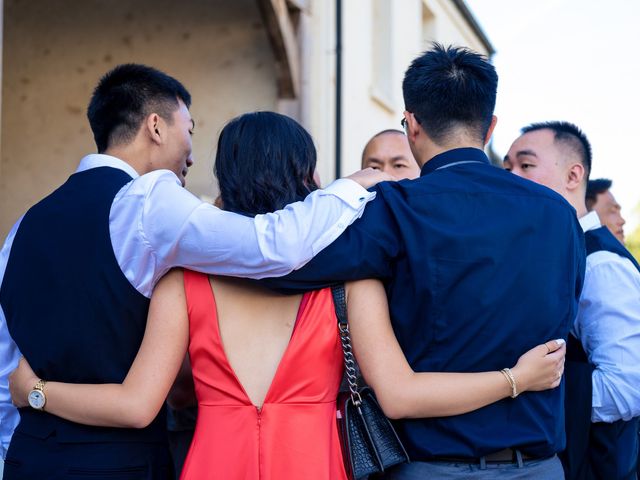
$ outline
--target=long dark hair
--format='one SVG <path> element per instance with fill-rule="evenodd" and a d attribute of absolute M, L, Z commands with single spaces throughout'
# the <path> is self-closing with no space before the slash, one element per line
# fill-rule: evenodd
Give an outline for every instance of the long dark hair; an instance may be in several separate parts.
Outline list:
<path fill-rule="evenodd" d="M 293 119 L 277 113 L 264 111 L 244 114 L 230 121 L 223 129 L 219 137 L 214 170 L 219 183 L 222 202 L 225 210 L 252 216 L 277 210 L 290 203 L 303 199 L 312 191 L 318 188 L 313 178 L 316 164 L 316 151 L 309 133 Z"/>

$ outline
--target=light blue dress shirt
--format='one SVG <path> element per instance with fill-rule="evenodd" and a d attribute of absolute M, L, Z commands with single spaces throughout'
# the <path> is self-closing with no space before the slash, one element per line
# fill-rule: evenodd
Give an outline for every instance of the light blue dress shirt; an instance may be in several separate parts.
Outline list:
<path fill-rule="evenodd" d="M 573 332 L 576 337 L 580 339 L 590 362 L 596 367 L 592 375 L 592 422 L 613 422 L 621 419 L 627 420 L 640 415 L 640 273 L 628 259 L 608 251 L 597 251 L 587 257 L 585 280 Z M 596 212 L 591 212 L 579 220 L 585 232 L 602 226 Z"/>
<path fill-rule="evenodd" d="M 150 297 L 156 282 L 172 267 L 187 267 L 204 273 L 255 278 L 284 275 L 300 267 L 333 241 L 354 221 L 362 215 L 365 205 L 376 196 L 351 180 L 338 179 L 324 189 L 312 193 L 302 202 L 296 202 L 279 211 L 250 218 L 221 210 L 203 202 L 183 188 L 175 174 L 167 170 L 159 170 L 140 176 L 129 164 L 109 155 L 93 154 L 82 158 L 77 171 L 104 166 L 122 169 L 134 178 L 115 196 L 110 213 L 110 235 L 116 258 L 127 279 L 143 296 Z M 8 376 L 17 365 L 20 354 L 8 332 L 4 313 L 0 306 L 0 455 L 4 458 L 13 432 L 19 420 L 16 408 L 12 405 L 8 388 Z M 12 229 L 0 253 L 0 286 L 3 281 L 11 246 L 19 225 L 20 219 Z"/>

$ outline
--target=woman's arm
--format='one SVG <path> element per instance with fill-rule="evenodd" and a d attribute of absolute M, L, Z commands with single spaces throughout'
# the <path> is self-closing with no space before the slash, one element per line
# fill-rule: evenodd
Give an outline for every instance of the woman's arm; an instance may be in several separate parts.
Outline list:
<path fill-rule="evenodd" d="M 173 270 L 158 282 L 151 299 L 145 334 L 139 351 L 130 370 L 122 384 L 75 384 L 55 382 L 47 382 L 44 390 L 47 398 L 45 411 L 74 422 L 88 425 L 142 428 L 147 426 L 157 415 L 175 378 L 186 352 L 188 341 L 188 321 L 182 270 Z M 22 359 L 18 368 L 10 376 L 10 386 L 13 402 L 19 407 L 28 406 L 27 395 L 38 380 L 26 361 Z"/>
<path fill-rule="evenodd" d="M 348 316 L 354 352 L 365 380 L 372 387 L 385 414 L 391 418 L 418 418 L 452 416 L 472 411 L 510 396 L 512 392 L 511 385 L 500 371 L 473 373 L 450 373 L 414 372 L 408 363 L 393 332 L 389 316 L 387 300 L 383 285 L 378 280 L 365 280 L 346 284 Z M 534 348 L 522 356 L 515 367 L 511 369 L 516 381 L 518 392 L 543 390 L 558 387 L 563 370 L 566 348 L 563 342 L 550 341 Z"/>

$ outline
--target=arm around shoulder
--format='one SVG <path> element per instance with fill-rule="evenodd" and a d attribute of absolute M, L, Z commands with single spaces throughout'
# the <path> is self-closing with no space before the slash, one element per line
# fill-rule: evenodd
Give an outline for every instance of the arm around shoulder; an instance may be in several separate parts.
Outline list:
<path fill-rule="evenodd" d="M 382 284 L 374 279 L 347 284 L 347 308 L 355 355 L 365 380 L 373 388 L 385 414 L 391 418 L 421 418 L 457 415 L 472 411 L 509 396 L 513 393 L 511 384 L 500 371 L 471 373 L 413 372 L 394 334 L 389 317 L 386 295 Z M 521 357 L 512 371 L 516 381 L 517 393 L 527 390 L 541 390 L 557 387 L 560 383 L 566 349 L 562 342 L 558 343 L 552 341 L 534 348 Z"/>
<path fill-rule="evenodd" d="M 188 340 L 188 320 L 182 275 L 182 271 L 171 271 L 159 282 L 152 296 L 144 339 L 132 366 L 122 384 L 72 384 L 49 381 L 45 387 L 46 400 L 45 411 L 74 422 L 97 426 L 143 428 L 150 424 L 157 415 L 175 378 L 186 351 Z M 38 380 L 23 359 L 19 368 L 11 375 L 10 386 L 14 403 L 19 406 L 27 406 L 27 395 Z"/>
<path fill-rule="evenodd" d="M 317 190 L 307 196 L 304 201 L 296 202 L 276 212 L 258 215 L 254 218 L 220 210 L 212 205 L 205 204 L 182 188 L 166 174 L 166 178 L 158 176 L 153 186 L 149 186 L 141 221 L 142 229 L 141 233 L 158 264 L 158 271 L 177 266 L 196 268 L 204 273 L 255 278 L 282 276 L 303 265 L 340 235 L 352 223 L 362 215 L 366 204 L 374 198 L 375 194 L 366 190 L 355 181 L 344 179 L 338 180 L 323 190 Z"/>

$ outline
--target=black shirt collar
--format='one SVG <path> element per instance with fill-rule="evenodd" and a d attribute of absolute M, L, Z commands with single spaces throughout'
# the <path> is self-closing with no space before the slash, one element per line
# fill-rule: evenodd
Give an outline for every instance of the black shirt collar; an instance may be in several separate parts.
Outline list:
<path fill-rule="evenodd" d="M 483 150 L 476 148 L 459 148 L 450 150 L 437 155 L 423 165 L 421 172 L 421 177 L 440 168 L 459 162 L 478 162 L 490 164 L 489 160 Z"/>

